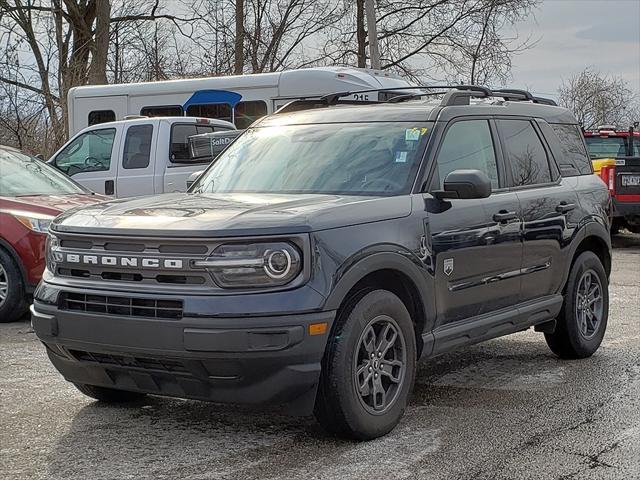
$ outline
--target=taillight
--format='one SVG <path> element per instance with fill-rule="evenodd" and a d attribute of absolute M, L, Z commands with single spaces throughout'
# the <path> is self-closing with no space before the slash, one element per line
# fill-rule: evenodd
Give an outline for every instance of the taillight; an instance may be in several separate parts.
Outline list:
<path fill-rule="evenodd" d="M 607 165 L 602 167 L 600 172 L 600 176 L 607 186 L 609 190 L 611 195 L 615 195 L 615 165 Z"/>

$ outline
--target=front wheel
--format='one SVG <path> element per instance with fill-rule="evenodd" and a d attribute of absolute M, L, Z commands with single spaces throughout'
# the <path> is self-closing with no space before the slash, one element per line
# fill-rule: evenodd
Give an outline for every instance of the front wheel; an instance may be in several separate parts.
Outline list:
<path fill-rule="evenodd" d="M 361 440 L 367 440 L 379 437 L 389 432 L 397 425 L 405 410 L 415 377 L 416 361 L 416 344 L 414 327 L 410 316 L 403 302 L 393 293 L 383 290 L 375 290 L 363 294 L 349 304 L 340 314 L 326 350 L 315 409 L 316 418 L 327 431 L 343 437 Z"/>
<path fill-rule="evenodd" d="M 27 306 L 25 288 L 21 273 L 19 267 L 10 255 L 0 247 L 0 322 L 11 322 L 19 320 L 27 311 Z"/>
<path fill-rule="evenodd" d="M 599 258 L 593 252 L 587 251 L 580 254 L 574 262 L 568 279 L 563 306 L 557 320 L 557 325 L 554 333 L 545 335 L 546 342 L 552 351 L 561 358 L 570 359 L 576 359 L 590 357 L 599 347 L 605 334 L 608 318 L 609 297 L 608 292 L 608 279 L 604 268 Z"/>

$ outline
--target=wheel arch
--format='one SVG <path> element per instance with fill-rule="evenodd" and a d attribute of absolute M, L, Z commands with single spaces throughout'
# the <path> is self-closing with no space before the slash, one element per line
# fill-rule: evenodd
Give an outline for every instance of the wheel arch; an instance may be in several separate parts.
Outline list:
<path fill-rule="evenodd" d="M 591 251 L 599 258 L 602 263 L 608 279 L 611 272 L 612 266 L 611 239 L 608 231 L 603 227 L 597 224 L 589 224 L 584 229 L 583 234 L 578 242 L 577 240 L 571 252 L 571 261 L 569 267 L 566 271 L 564 276 L 564 280 L 562 284 L 562 292 L 566 287 L 569 275 L 578 256 L 585 251 Z"/>
<path fill-rule="evenodd" d="M 338 310 L 338 315 L 349 308 L 350 302 L 357 301 L 365 292 L 377 289 L 387 290 L 399 297 L 409 312 L 414 324 L 419 356 L 423 346 L 422 334 L 432 328 L 435 315 L 433 302 L 429 295 L 432 290 L 429 277 L 425 275 L 426 269 L 422 269 L 406 256 L 395 253 L 375 253 L 364 258 L 353 265 L 344 273 L 336 283 L 327 300 L 326 308 Z"/>
<path fill-rule="evenodd" d="M 33 289 L 32 285 L 29 283 L 27 273 L 21 260 L 15 249 L 6 241 L 2 238 L 0 238 L 0 249 L 4 250 L 15 263 L 18 267 L 23 284 L 24 288 L 29 294 Z"/>

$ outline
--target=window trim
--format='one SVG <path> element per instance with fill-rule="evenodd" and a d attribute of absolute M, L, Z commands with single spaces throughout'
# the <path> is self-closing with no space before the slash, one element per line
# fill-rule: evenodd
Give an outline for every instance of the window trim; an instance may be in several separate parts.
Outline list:
<path fill-rule="evenodd" d="M 504 163 L 506 168 L 507 178 L 507 184 L 506 188 L 510 191 L 518 191 L 536 188 L 555 186 L 559 185 L 562 179 L 562 175 L 558 174 L 557 178 L 553 180 L 553 170 L 551 166 L 550 153 L 550 149 L 546 142 L 534 117 L 510 116 L 494 116 L 496 127 L 500 141 L 500 145 L 503 151 Z M 503 132 L 498 123 L 499 120 L 512 120 L 525 121 L 529 123 L 538 137 L 545 153 L 549 170 L 551 181 L 547 182 L 528 185 L 515 185 L 514 180 L 513 173 L 510 162 L 506 161 L 508 157 Z"/>
<path fill-rule="evenodd" d="M 437 166 L 438 157 L 447 134 L 450 128 L 455 124 L 459 122 L 470 121 L 483 121 L 487 122 L 492 141 L 498 176 L 498 188 L 492 188 L 491 195 L 508 191 L 506 186 L 507 178 L 503 155 L 499 143 L 497 129 L 491 115 L 468 115 L 454 118 L 445 123 L 442 121 L 435 122 L 434 127 L 438 132 L 431 138 L 425 154 L 430 161 L 426 168 L 422 177 L 424 179 L 418 187 L 418 193 L 432 193 L 437 187 L 432 186 L 435 177 Z"/>
<path fill-rule="evenodd" d="M 265 114 L 258 118 L 253 120 L 250 124 L 243 128 L 245 129 L 248 128 L 256 122 L 265 116 L 269 115 L 269 107 L 267 103 L 264 99 L 256 99 L 254 100 L 242 100 L 237 103 L 233 108 L 233 123 L 238 129 L 238 125 L 236 123 L 236 119 L 238 118 L 236 110 L 238 106 L 243 103 L 260 103 L 264 105 L 265 109 Z"/>
<path fill-rule="evenodd" d="M 157 109 L 164 108 L 166 109 L 171 108 L 177 108 L 181 111 L 180 115 L 170 116 L 171 117 L 180 117 L 185 116 L 184 108 L 180 105 L 147 105 L 149 106 L 145 106 L 141 107 L 140 111 L 140 115 L 143 116 L 149 116 L 144 113 L 143 112 L 144 109 L 159 108 Z M 151 115 L 150 118 L 155 118 Z M 167 115 L 162 115 L 165 116 Z"/>

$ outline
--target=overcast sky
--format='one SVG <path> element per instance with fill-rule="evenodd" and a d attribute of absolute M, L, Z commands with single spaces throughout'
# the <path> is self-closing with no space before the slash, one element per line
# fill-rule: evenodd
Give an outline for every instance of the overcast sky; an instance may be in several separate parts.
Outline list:
<path fill-rule="evenodd" d="M 640 0 L 544 0 L 541 6 L 528 21 L 516 25 L 519 38 L 525 38 L 529 35 L 540 40 L 533 48 L 520 54 L 513 59 L 513 86 L 530 89 L 539 94 L 555 95 L 562 80 L 588 66 L 592 66 L 603 72 L 623 77 L 640 94 Z"/>

